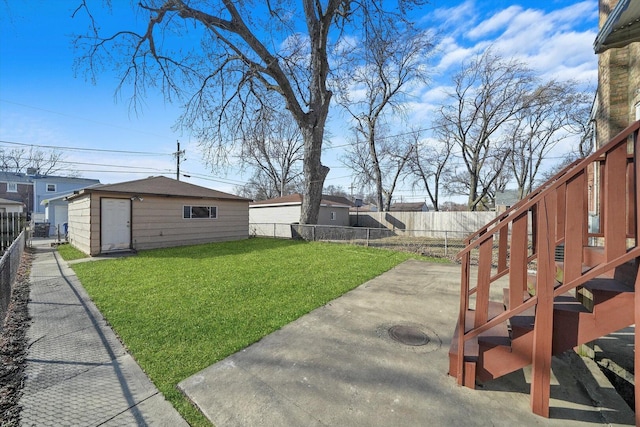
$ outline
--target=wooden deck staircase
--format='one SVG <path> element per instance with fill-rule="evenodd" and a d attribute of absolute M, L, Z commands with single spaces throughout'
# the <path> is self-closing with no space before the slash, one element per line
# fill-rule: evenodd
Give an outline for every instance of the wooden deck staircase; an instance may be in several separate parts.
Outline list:
<path fill-rule="evenodd" d="M 467 238 L 465 248 L 459 254 L 462 264 L 460 314 L 449 353 L 449 375 L 456 377 L 458 384 L 474 388 L 477 382 L 489 381 L 532 364 L 531 405 L 533 413 L 549 417 L 551 361 L 552 356 L 633 324 L 640 323 L 640 293 L 633 292 L 640 284 L 640 243 L 637 236 L 640 229 L 640 159 L 639 120 L 587 158 L 574 162 L 506 212 Z M 600 220 L 598 226 L 589 230 L 588 219 L 591 198 L 591 210 L 596 203 Z M 636 381 L 636 408 L 640 407 L 640 381 Z M 636 328 L 635 343 L 639 342 L 640 333 Z M 477 267 L 472 268 L 472 258 L 478 260 Z M 639 364 L 640 355 L 637 351 L 634 363 Z M 640 418 L 636 411 L 636 425 L 640 425 Z"/>

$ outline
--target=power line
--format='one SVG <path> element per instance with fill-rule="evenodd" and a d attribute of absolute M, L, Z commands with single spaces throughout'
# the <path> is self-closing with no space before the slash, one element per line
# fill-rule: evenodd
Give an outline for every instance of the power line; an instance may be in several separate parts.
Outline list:
<path fill-rule="evenodd" d="M 159 156 L 170 156 L 174 153 L 168 153 L 146 152 L 140 151 L 118 150 L 101 149 L 93 148 L 86 148 L 72 147 L 49 145 L 26 143 L 12 141 L 0 140 L 0 143 L 5 144 L 15 145 L 22 146 L 43 148 L 64 150 L 77 151 L 100 152 L 114 153 L 125 154 L 148 155 Z"/>
<path fill-rule="evenodd" d="M 81 172 L 88 172 L 111 173 L 124 174 L 122 173 L 131 174 L 143 174 L 152 175 L 155 173 L 153 172 L 158 173 L 159 171 L 155 171 L 151 170 L 147 171 L 134 171 L 112 170 L 104 170 L 82 169 L 74 169 L 74 171 Z M 173 174 L 173 171 L 168 171 L 166 172 L 161 172 L 161 174 Z"/>
<path fill-rule="evenodd" d="M 188 175 L 192 177 L 209 181 L 235 185 L 245 185 L 249 182 L 245 181 L 241 181 L 223 178 L 191 172 L 187 171 L 183 171 L 183 176 Z"/>
<path fill-rule="evenodd" d="M 106 167 L 111 167 L 131 169 L 140 169 L 148 171 L 156 170 L 154 171 L 162 172 L 173 173 L 173 169 L 167 169 L 169 168 L 162 169 L 147 167 L 134 166 L 124 165 L 118 165 L 97 163 L 79 162 L 68 161 L 60 160 L 56 162 L 60 164 L 75 165 L 95 166 Z M 100 170 L 95 170 L 96 172 L 100 172 Z"/>

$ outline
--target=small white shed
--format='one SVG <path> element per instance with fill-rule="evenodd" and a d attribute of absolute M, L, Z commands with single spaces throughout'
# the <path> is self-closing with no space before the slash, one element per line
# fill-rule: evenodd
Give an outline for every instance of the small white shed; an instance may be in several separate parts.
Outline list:
<path fill-rule="evenodd" d="M 24 212 L 24 204 L 18 201 L 0 198 L 0 213 L 20 213 Z"/>

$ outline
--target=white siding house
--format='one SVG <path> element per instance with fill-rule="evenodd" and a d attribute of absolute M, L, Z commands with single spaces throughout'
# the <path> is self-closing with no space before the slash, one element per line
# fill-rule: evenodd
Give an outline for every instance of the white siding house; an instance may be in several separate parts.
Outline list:
<path fill-rule="evenodd" d="M 252 226 L 258 224 L 285 224 L 298 223 L 301 215 L 302 198 L 302 194 L 293 194 L 287 196 L 255 202 L 249 204 L 249 221 Z M 320 207 L 318 221 L 318 225 L 349 226 L 349 210 L 350 206 L 347 202 L 335 201 L 323 196 Z"/>
<path fill-rule="evenodd" d="M 141 250 L 249 238 L 249 221 L 248 199 L 160 176 L 117 184 L 103 185 L 85 189 L 69 197 L 68 224 L 69 242 L 78 249 L 93 256 L 98 254 L 124 250 Z"/>

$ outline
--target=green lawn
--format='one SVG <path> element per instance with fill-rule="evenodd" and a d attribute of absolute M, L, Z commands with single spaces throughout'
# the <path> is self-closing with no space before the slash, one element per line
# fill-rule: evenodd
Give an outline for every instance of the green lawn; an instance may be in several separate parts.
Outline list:
<path fill-rule="evenodd" d="M 404 261 L 417 256 L 407 253 L 337 244 L 253 238 L 248 240 L 140 252 L 137 256 L 103 261 L 74 264 L 73 268 L 95 303 L 138 362 L 165 396 L 192 425 L 208 425 L 207 421 L 182 395 L 176 388 L 177 383 L 208 366 L 244 348 L 277 329 Z"/>
<path fill-rule="evenodd" d="M 57 247 L 59 253 L 64 260 L 68 261 L 85 258 L 89 256 L 69 244 L 64 244 Z"/>

